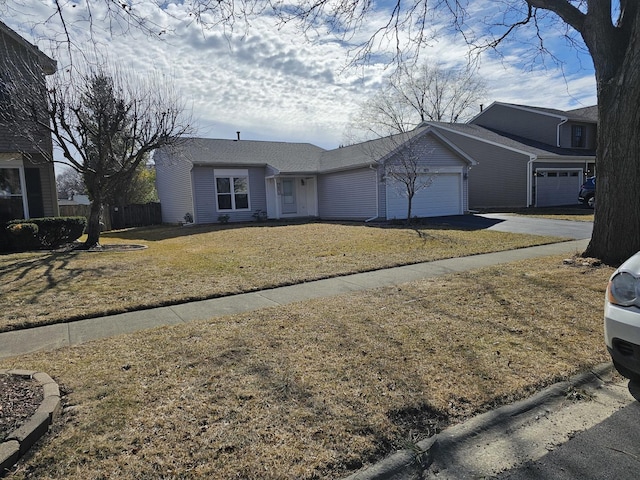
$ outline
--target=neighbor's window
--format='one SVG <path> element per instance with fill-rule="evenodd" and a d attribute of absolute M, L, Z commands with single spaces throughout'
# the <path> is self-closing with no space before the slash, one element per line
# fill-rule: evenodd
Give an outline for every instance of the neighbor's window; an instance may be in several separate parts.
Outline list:
<path fill-rule="evenodd" d="M 23 198 L 22 188 L 20 178 L 20 170 L 17 168 L 0 168 L 0 222 L 5 222 L 9 220 L 25 218 Z"/>
<path fill-rule="evenodd" d="M 216 190 L 218 210 L 245 210 L 249 209 L 249 201 L 248 176 L 216 176 Z"/>
<path fill-rule="evenodd" d="M 581 125 L 572 125 L 572 141 L 571 146 L 575 148 L 585 148 L 585 127 Z"/>

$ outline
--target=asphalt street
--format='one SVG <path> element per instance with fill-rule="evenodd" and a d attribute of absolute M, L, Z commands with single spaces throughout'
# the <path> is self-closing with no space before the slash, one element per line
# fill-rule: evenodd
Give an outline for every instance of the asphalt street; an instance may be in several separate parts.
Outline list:
<path fill-rule="evenodd" d="M 494 478 L 501 480 L 539 480 L 543 479 L 564 480 L 584 479 L 589 480 L 636 480 L 640 475 L 640 403 L 636 401 L 614 413 L 608 418 L 590 429 L 578 433 L 570 440 L 536 461 L 527 463 L 521 467 L 504 472 Z M 636 392 L 635 399 L 640 398 Z"/>
<path fill-rule="evenodd" d="M 571 239 L 583 239 L 591 237 L 593 226 L 591 222 L 581 222 L 549 219 L 501 213 L 480 214 L 440 217 L 429 219 L 429 224 L 447 225 L 470 229 L 482 230 L 483 229 L 515 233 L 532 234 L 546 236 L 554 236 Z"/>

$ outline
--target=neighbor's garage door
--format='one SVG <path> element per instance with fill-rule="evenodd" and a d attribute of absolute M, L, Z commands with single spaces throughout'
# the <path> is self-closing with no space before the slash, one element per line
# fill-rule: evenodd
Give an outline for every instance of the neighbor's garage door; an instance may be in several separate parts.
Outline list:
<path fill-rule="evenodd" d="M 412 217 L 430 217 L 463 214 L 461 187 L 462 182 L 460 173 L 435 174 L 432 183 L 428 186 L 419 190 L 414 196 L 412 204 Z M 388 179 L 386 195 L 387 201 L 387 219 L 407 219 L 407 200 L 404 188 L 397 180 Z M 426 181 L 426 176 L 420 180 Z"/>
<path fill-rule="evenodd" d="M 536 169 L 536 206 L 540 207 L 549 206 L 572 205 L 578 203 L 577 197 L 582 181 L 582 169 L 570 170 L 556 170 Z"/>

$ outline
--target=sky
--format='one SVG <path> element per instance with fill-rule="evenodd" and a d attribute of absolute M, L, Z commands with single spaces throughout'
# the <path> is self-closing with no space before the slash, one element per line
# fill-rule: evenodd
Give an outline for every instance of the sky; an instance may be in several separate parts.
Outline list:
<path fill-rule="evenodd" d="M 322 27 L 305 35 L 294 24 L 278 25 L 273 17 L 265 15 L 253 18 L 248 26 L 239 20 L 233 28 L 219 26 L 201 28 L 186 11 L 186 4 L 165 2 L 162 10 L 148 0 L 129 0 L 135 11 L 147 19 L 155 33 L 150 34 L 108 20 L 102 1 L 90 0 L 93 29 L 88 28 L 85 0 L 64 3 L 66 25 L 77 49 L 92 57 L 95 53 L 140 78 L 160 74 L 172 83 L 193 115 L 197 137 L 235 139 L 238 130 L 242 139 L 313 143 L 329 150 L 346 142 L 345 131 L 350 119 L 361 103 L 374 95 L 391 69 L 387 63 L 393 50 L 384 40 L 367 63 L 351 66 L 354 45 L 367 38 L 388 19 L 386 5 L 380 2 L 360 31 L 350 33 L 346 38 L 339 37 Z M 497 52 L 487 51 L 477 57 L 478 74 L 488 85 L 485 107 L 496 101 L 562 109 L 578 108 L 596 104 L 596 90 L 592 64 L 589 56 L 568 47 L 557 24 L 546 31 L 545 44 L 562 63 L 561 67 L 550 57 L 536 57 L 526 34 L 519 34 L 500 46 Z M 68 62 L 67 49 L 53 49 L 64 36 L 52 0 L 17 0 L 0 4 L 0 15 L 6 24 L 58 61 L 58 66 L 63 68 Z M 451 30 L 450 18 L 432 18 L 428 31 L 434 35 L 421 50 L 419 61 L 436 61 L 448 67 L 467 66 L 469 48 L 459 33 Z M 489 0 L 475 0 L 468 11 L 468 32 L 483 29 L 481 22 L 495 14 L 496 2 Z"/>

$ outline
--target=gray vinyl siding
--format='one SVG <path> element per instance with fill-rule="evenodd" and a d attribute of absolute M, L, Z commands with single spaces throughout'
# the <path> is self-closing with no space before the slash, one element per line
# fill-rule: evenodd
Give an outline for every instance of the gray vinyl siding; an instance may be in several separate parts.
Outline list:
<path fill-rule="evenodd" d="M 386 206 L 387 202 L 386 191 L 386 185 L 384 181 L 384 170 L 381 166 L 377 171 L 378 183 L 377 187 L 378 193 L 378 218 L 386 218 Z"/>
<path fill-rule="evenodd" d="M 0 29 L 0 63 L 3 71 L 1 73 L 4 82 L 11 85 L 7 90 L 8 95 L 16 113 L 16 118 L 20 118 L 20 111 L 24 106 L 21 99 L 32 98 L 36 95 L 40 95 L 43 101 L 47 98 L 45 76 L 41 63 L 45 56 L 36 49 L 28 48 L 27 46 Z M 44 148 L 51 157 L 52 147 L 51 137 L 48 130 L 36 127 L 32 122 L 23 119 L 18 121 L 10 128 L 3 128 L 0 132 L 0 151 L 10 153 L 15 151 L 28 152 L 39 152 L 38 148 Z M 52 63 L 45 68 L 55 68 L 55 63 L 47 57 L 47 63 Z M 43 110 L 41 120 L 46 121 L 46 112 Z M 35 142 L 41 147 L 34 147 Z"/>
<path fill-rule="evenodd" d="M 452 151 L 446 144 L 444 144 L 436 138 L 429 136 L 421 139 L 419 143 L 411 147 L 414 155 L 420 155 L 419 165 L 427 167 L 433 172 L 437 172 L 438 168 L 445 167 L 460 167 L 462 173 L 468 171 L 467 162 L 462 159 L 457 152 Z M 383 180 L 379 185 L 379 216 L 386 219 L 386 187 Z M 463 209 L 468 211 L 468 182 L 463 180 Z M 398 154 L 387 161 L 388 164 L 393 164 L 397 162 Z"/>
<path fill-rule="evenodd" d="M 440 132 L 479 163 L 469 168 L 468 179 L 468 205 L 470 209 L 502 207 L 526 207 L 528 202 L 527 189 L 527 164 L 530 159 L 527 155 L 450 132 Z"/>
<path fill-rule="evenodd" d="M 411 155 L 419 156 L 418 164 L 435 169 L 439 167 L 459 167 L 466 164 L 457 154 L 436 138 L 428 136 L 423 138 L 418 142 L 411 146 Z M 386 161 L 389 165 L 397 162 L 402 153 L 398 153 Z"/>
<path fill-rule="evenodd" d="M 45 76 L 55 71 L 55 62 L 3 24 L 0 28 L 0 63 L 4 67 L 0 74 L 0 80 L 8 85 L 6 93 L 14 112 L 18 115 L 23 108 L 22 99 L 33 99 L 35 95 L 39 95 L 43 101 L 47 99 Z M 12 154 L 22 159 L 24 168 L 37 168 L 39 172 L 43 213 L 47 217 L 59 215 L 54 165 L 43 157 L 43 152 L 50 161 L 53 157 L 51 136 L 47 129 L 37 128 L 31 121 L 17 120 L 14 125 L 0 129 L 0 152 Z M 29 153 L 31 161 L 23 153 Z M 47 116 L 43 110 L 42 115 Z"/>
<path fill-rule="evenodd" d="M 469 204 L 469 186 L 468 175 L 471 167 L 465 166 L 463 172 L 463 182 L 462 186 L 463 190 L 463 205 L 464 213 L 468 213 L 470 209 Z"/>
<path fill-rule="evenodd" d="M 318 176 L 318 196 L 319 216 L 324 219 L 364 220 L 377 216 L 376 201 L 376 170 L 368 168 L 362 168 L 354 170 L 330 173 Z"/>
<path fill-rule="evenodd" d="M 591 124 L 579 122 L 567 122 L 560 127 L 560 147 L 565 148 L 573 148 L 571 143 L 572 141 L 572 125 L 579 125 L 584 127 L 586 136 L 584 150 L 595 150 L 597 142 L 597 128 L 595 124 Z"/>
<path fill-rule="evenodd" d="M 229 222 L 246 222 L 255 220 L 253 216 L 256 210 L 267 211 L 266 200 L 265 168 L 260 167 L 248 168 L 249 184 L 249 209 L 234 211 L 218 211 L 215 187 L 214 167 L 194 167 L 192 173 L 194 189 L 195 213 L 195 223 L 218 223 L 220 215 L 229 215 Z M 225 170 L 234 166 L 225 166 Z"/>
<path fill-rule="evenodd" d="M 172 224 L 184 222 L 184 217 L 186 213 L 194 214 L 192 198 L 191 175 L 191 163 L 176 158 L 166 157 L 162 151 L 157 151 L 154 157 L 156 172 L 156 186 L 161 206 L 163 223 L 168 223 Z"/>
<path fill-rule="evenodd" d="M 580 160 L 572 161 L 573 162 L 565 161 L 554 161 L 541 159 L 537 159 L 533 165 L 533 170 L 538 168 L 549 169 L 577 169 L 581 168 L 586 174 L 586 170 L 588 163 L 584 161 Z"/>
<path fill-rule="evenodd" d="M 494 130 L 496 130 L 547 144 L 556 146 L 558 142 L 558 126 L 561 121 L 561 118 L 501 105 L 493 105 L 470 123 L 478 125 Z"/>

